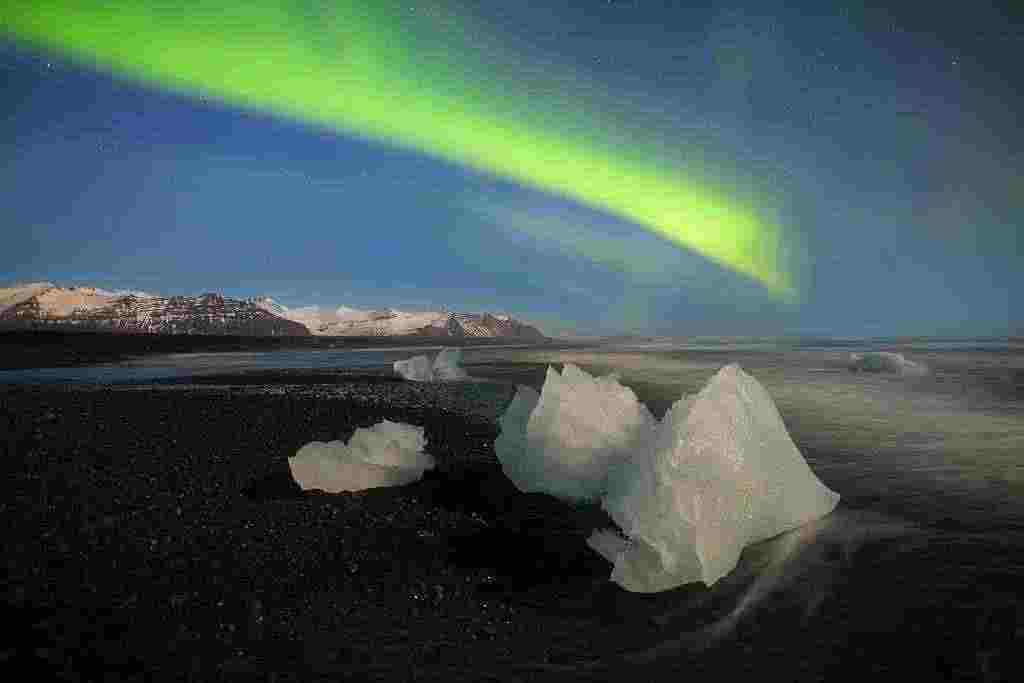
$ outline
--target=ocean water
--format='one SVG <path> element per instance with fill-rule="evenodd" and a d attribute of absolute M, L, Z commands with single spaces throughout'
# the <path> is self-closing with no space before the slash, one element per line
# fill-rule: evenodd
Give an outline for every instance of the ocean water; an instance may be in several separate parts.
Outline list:
<path fill-rule="evenodd" d="M 694 668 L 723 674 L 789 671 L 793 681 L 858 675 L 915 677 L 920 680 L 1011 680 L 1024 637 L 1024 347 L 989 340 L 802 342 L 702 340 L 693 343 L 659 342 L 556 350 L 541 348 L 465 348 L 463 362 L 472 379 L 541 385 L 545 365 L 572 362 L 595 374 L 615 372 L 659 418 L 681 394 L 697 392 L 724 363 L 737 362 L 769 390 L 795 442 L 817 475 L 843 498 L 835 512 L 822 520 L 749 548 L 734 572 L 710 589 L 686 588 L 643 598 L 649 608 L 653 599 L 658 638 L 618 654 L 624 666 L 649 666 L 683 675 Z M 0 373 L 0 382 L 116 382 L 278 369 L 388 373 L 393 361 L 432 350 L 395 348 L 366 351 L 318 351 L 174 355 L 90 368 L 24 370 Z M 923 375 L 853 372 L 848 367 L 850 352 L 896 351 L 929 370 Z"/>
<path fill-rule="evenodd" d="M 441 347 L 420 347 L 406 348 L 399 347 L 364 350 L 313 349 L 309 350 L 281 350 L 257 352 L 185 353 L 144 356 L 127 361 L 78 367 L 35 368 L 0 371 L 0 383 L 70 383 L 111 384 L 266 371 L 295 370 L 387 371 L 396 360 L 420 354 L 435 354 Z"/>

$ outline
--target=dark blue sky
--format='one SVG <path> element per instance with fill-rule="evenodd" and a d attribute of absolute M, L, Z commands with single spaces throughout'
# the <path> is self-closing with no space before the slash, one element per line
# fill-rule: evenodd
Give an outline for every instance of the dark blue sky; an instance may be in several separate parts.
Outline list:
<path fill-rule="evenodd" d="M 646 125 L 671 146 L 699 158 L 704 176 L 741 196 L 767 192 L 798 249 L 806 287 L 800 304 L 778 302 L 755 283 L 591 208 L 422 156 L 271 116 L 138 86 L 8 42 L 0 51 L 4 88 L 0 282 L 45 280 L 174 294 L 216 290 L 236 296 L 270 295 L 288 305 L 502 310 L 540 323 L 545 329 L 666 334 L 988 335 L 1024 332 L 1022 217 L 1024 213 L 1024 75 L 1024 18 L 1008 9 L 982 3 L 945 9 L 936 4 L 873 10 L 864 3 L 694 4 L 638 0 L 546 2 L 462 3 L 482 28 L 499 33 L 510 50 L 591 78 L 616 116 Z M 621 265 L 593 258 L 593 243 L 621 250 Z"/>

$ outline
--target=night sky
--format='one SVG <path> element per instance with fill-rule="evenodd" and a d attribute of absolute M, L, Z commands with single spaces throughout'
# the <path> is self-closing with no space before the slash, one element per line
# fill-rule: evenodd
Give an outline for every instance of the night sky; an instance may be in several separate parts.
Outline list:
<path fill-rule="evenodd" d="M 205 47 L 245 32 L 227 15 L 186 11 L 152 26 L 153 44 L 176 39 L 169 27 L 188 26 L 191 38 L 148 73 L 104 66 L 30 35 L 29 24 L 53 35 L 83 36 L 67 6 L 97 3 L 27 2 L 0 11 L 0 78 L 3 82 L 0 283 L 46 280 L 172 294 L 268 295 L 289 306 L 309 305 L 506 312 L 541 325 L 548 332 L 743 335 L 802 334 L 848 336 L 1024 334 L 1024 32 L 1023 11 L 982 2 L 946 4 L 793 2 L 697 3 L 609 0 L 381 2 L 389 7 L 350 31 L 379 31 L 409 60 L 370 65 L 378 43 L 321 28 L 332 3 L 303 2 L 259 15 L 274 28 L 247 35 L 244 54 L 209 56 Z M 114 13 L 101 40 L 123 46 L 115 58 L 131 63 L 136 42 L 150 35 Z M 348 58 L 373 77 L 354 86 L 333 79 Z M 358 108 L 345 98 L 358 87 L 366 105 Z"/>

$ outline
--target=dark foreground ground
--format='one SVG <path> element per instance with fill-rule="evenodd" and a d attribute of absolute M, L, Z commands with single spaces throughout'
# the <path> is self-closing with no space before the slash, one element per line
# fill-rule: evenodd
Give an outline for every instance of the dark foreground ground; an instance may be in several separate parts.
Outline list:
<path fill-rule="evenodd" d="M 977 661 L 975 641 L 978 611 L 943 626 L 943 605 L 915 613 L 916 632 L 887 603 L 914 588 L 890 565 L 873 569 L 869 547 L 856 582 L 838 573 L 847 601 L 830 601 L 811 618 L 800 609 L 765 610 L 719 645 L 657 656 L 658 645 L 711 621 L 730 604 L 679 609 L 704 588 L 685 588 L 659 595 L 631 595 L 608 582 L 609 566 L 583 544 L 591 529 L 610 522 L 594 507 L 572 507 L 541 494 L 518 494 L 501 472 L 493 453 L 497 417 L 512 396 L 512 386 L 493 384 L 428 385 L 354 376 L 332 383 L 168 385 L 112 388 L 0 387 L 5 577 L 2 621 L 11 627 L 0 652 L 5 668 L 73 680 L 332 680 L 528 681 L 541 680 L 730 680 L 739 676 L 781 676 L 780 680 L 812 680 L 849 674 L 934 680 L 940 675 L 993 681 Z M 308 440 L 348 439 L 355 429 L 386 419 L 422 425 L 439 467 L 415 485 L 350 494 L 304 494 L 291 482 L 286 459 Z"/>

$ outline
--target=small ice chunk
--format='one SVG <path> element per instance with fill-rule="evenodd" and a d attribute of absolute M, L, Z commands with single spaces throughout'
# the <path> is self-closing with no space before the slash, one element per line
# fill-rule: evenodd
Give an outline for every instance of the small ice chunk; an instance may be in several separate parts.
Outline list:
<path fill-rule="evenodd" d="M 922 364 L 906 359 L 903 354 L 890 352 L 870 352 L 866 353 L 850 353 L 849 368 L 854 371 L 877 372 L 885 372 L 909 375 L 922 375 L 927 373 L 927 368 Z"/>
<path fill-rule="evenodd" d="M 609 469 L 615 463 L 627 460 L 642 449 L 652 434 L 656 420 L 628 387 L 622 386 L 614 376 L 595 378 L 572 364 L 565 364 L 562 374 L 549 367 L 539 399 L 531 388 L 521 387 L 501 420 L 502 433 L 495 445 L 496 454 L 506 474 L 521 491 L 542 492 L 570 500 L 598 499 L 604 492 Z"/>
<path fill-rule="evenodd" d="M 435 379 L 440 380 L 454 380 L 465 379 L 467 375 L 465 371 L 461 366 L 462 353 L 461 349 L 453 348 L 447 348 L 441 350 L 437 355 L 433 364 L 433 371 Z"/>
<path fill-rule="evenodd" d="M 425 445 L 424 428 L 385 420 L 371 427 L 357 429 L 347 444 L 341 441 L 321 442 L 310 442 L 298 450 L 295 456 L 289 458 L 289 466 L 293 477 L 303 490 L 321 489 L 327 492 L 356 491 L 375 487 L 404 485 L 420 479 L 424 471 L 434 467 L 433 457 L 421 451 Z"/>
<path fill-rule="evenodd" d="M 779 534 L 832 512 L 840 498 L 815 476 L 791 439 L 767 390 L 735 364 L 723 367 L 694 398 L 683 398 L 669 410 L 659 427 L 652 448 L 642 456 L 633 458 L 628 466 L 613 468 L 602 505 L 633 544 L 616 554 L 612 579 L 629 590 L 664 589 L 700 580 L 709 586 L 733 570 L 744 546 Z"/>
<path fill-rule="evenodd" d="M 429 359 L 426 355 L 420 355 L 404 360 L 399 360 L 394 363 L 394 368 L 395 372 L 407 380 L 413 381 L 426 382 L 434 380 L 434 374 L 432 365 Z"/>
<path fill-rule="evenodd" d="M 461 349 L 444 348 L 438 353 L 433 362 L 425 355 L 415 356 L 409 359 L 397 361 L 393 364 L 395 372 L 407 380 L 423 382 L 438 381 L 447 381 L 465 379 L 468 375 L 461 366 Z"/>

